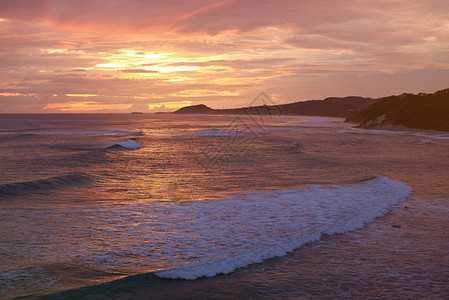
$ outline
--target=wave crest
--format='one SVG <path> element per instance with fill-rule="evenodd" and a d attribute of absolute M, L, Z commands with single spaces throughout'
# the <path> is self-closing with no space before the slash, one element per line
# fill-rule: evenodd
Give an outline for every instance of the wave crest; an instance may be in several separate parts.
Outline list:
<path fill-rule="evenodd" d="M 26 194 L 33 193 L 45 192 L 49 190 L 61 188 L 67 186 L 82 184 L 88 183 L 92 181 L 92 178 L 86 174 L 74 173 L 75 174 L 70 174 L 48 178 L 35 180 L 36 181 L 19 182 L 0 185 L 0 197 L 14 196 L 18 196 Z"/>
<path fill-rule="evenodd" d="M 250 240 L 254 239 L 258 240 L 247 250 L 242 250 L 234 253 L 228 257 L 187 265 L 183 267 L 166 270 L 155 273 L 158 277 L 172 279 L 187 279 L 191 280 L 202 277 L 211 277 L 220 274 L 227 274 L 253 263 L 259 263 L 266 259 L 283 256 L 305 244 L 319 240 L 323 234 L 332 235 L 360 229 L 366 224 L 387 213 L 393 205 L 406 200 L 412 193 L 412 188 L 402 183 L 381 177 L 374 177 L 357 183 L 343 186 L 314 186 L 305 189 L 287 190 L 281 190 L 270 192 L 253 192 L 244 198 L 252 200 L 246 203 L 244 199 L 237 198 L 220 201 L 217 208 L 212 208 L 214 219 L 230 218 L 231 213 L 240 214 L 238 221 L 245 220 L 249 223 L 254 223 L 254 231 L 245 234 L 245 228 L 236 228 L 240 235 L 233 238 Z M 203 222 L 209 225 L 203 231 L 214 231 L 214 222 Z M 236 226 L 231 222 L 228 226 Z M 204 215 L 211 212 L 203 211 Z M 228 243 L 233 242 L 230 237 Z M 261 234 L 256 229 L 266 234 Z"/>
<path fill-rule="evenodd" d="M 141 147 L 141 145 L 136 141 L 132 139 L 128 139 L 123 141 L 117 142 L 113 142 L 106 145 L 105 148 L 109 149 L 112 148 L 117 148 L 117 147 L 126 149 L 135 150 L 140 149 Z"/>

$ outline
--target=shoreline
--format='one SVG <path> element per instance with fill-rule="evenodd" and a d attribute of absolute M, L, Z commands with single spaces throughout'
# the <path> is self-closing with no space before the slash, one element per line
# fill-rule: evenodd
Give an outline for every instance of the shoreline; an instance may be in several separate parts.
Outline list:
<path fill-rule="evenodd" d="M 440 131 L 428 129 L 413 128 L 407 127 L 403 125 L 391 125 L 393 124 L 385 125 L 375 125 L 367 127 L 362 126 L 359 124 L 352 122 L 346 122 L 344 123 L 355 124 L 352 128 L 364 130 L 378 130 L 395 132 L 400 133 L 419 133 L 433 135 L 449 135 L 449 131 Z"/>

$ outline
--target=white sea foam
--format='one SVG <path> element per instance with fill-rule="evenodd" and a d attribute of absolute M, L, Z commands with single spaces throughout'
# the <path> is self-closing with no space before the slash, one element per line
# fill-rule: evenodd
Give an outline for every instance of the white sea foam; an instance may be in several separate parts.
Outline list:
<path fill-rule="evenodd" d="M 368 129 L 352 128 L 345 130 L 340 130 L 333 133 L 336 134 L 371 134 L 375 135 L 380 134 L 385 134 L 392 135 L 397 134 L 404 135 L 415 136 L 432 139 L 441 140 L 448 140 L 449 138 L 449 134 L 435 132 L 435 133 L 420 132 L 412 131 L 398 131 L 392 130 L 372 129 Z"/>
<path fill-rule="evenodd" d="M 53 276 L 40 267 L 32 267 L 30 266 L 25 268 L 17 270 L 13 270 L 0 272 L 0 297 L 5 296 L 8 300 L 10 295 L 13 295 L 16 290 L 25 291 L 33 288 L 36 286 L 54 286 L 58 283 L 58 279 Z"/>
<path fill-rule="evenodd" d="M 106 145 L 105 144 L 105 148 L 108 148 L 116 146 L 120 146 L 120 147 L 132 150 L 140 149 L 141 147 L 141 146 L 137 141 L 130 139 L 129 139 L 119 142 L 112 142 Z"/>
<path fill-rule="evenodd" d="M 234 234 L 230 236 L 230 240 L 248 240 L 247 245 L 238 251 L 230 253 L 223 258 L 203 263 L 194 264 L 184 267 L 167 270 L 156 273 L 159 277 L 168 278 L 193 279 L 229 273 L 238 268 L 270 258 L 282 256 L 307 243 L 319 240 L 322 234 L 330 234 L 343 233 L 361 228 L 367 223 L 387 213 L 391 206 L 406 199 L 413 192 L 410 187 L 402 183 L 385 178 L 377 177 L 357 185 L 324 187 L 316 186 L 309 189 L 297 190 L 282 190 L 270 192 L 254 192 L 243 198 L 236 198 L 219 202 L 212 210 L 213 219 L 204 223 L 206 227 L 202 230 L 215 232 L 221 224 L 216 224 L 215 219 L 229 219 L 222 226 L 231 227 Z"/>
<path fill-rule="evenodd" d="M 3 269 L 22 267 L 16 263 L 21 260 L 44 261 L 48 263 L 73 261 L 129 273 L 147 272 L 151 270 L 164 270 L 156 273 L 159 277 L 191 279 L 228 273 L 238 268 L 270 258 L 284 255 L 309 242 L 319 240 L 322 234 L 341 233 L 361 228 L 367 223 L 388 212 L 392 206 L 406 199 L 413 191 L 408 185 L 386 178 L 376 177 L 356 184 L 337 186 L 315 186 L 299 189 L 277 190 L 266 192 L 255 191 L 211 201 L 192 201 L 179 203 L 166 201 L 129 203 L 107 203 L 100 205 L 65 207 L 12 208 L 0 210 L 0 219 L 6 224 L 13 222 L 22 226 L 9 226 L 6 234 L 13 240 L 20 236 L 21 244 L 12 244 L 4 251 L 12 265 Z"/>

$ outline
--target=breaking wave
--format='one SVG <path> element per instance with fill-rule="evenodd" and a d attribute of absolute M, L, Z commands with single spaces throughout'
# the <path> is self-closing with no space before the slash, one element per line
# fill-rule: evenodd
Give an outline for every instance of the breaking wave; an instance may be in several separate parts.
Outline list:
<path fill-rule="evenodd" d="M 128 139 L 123 141 L 117 142 L 112 142 L 105 145 L 105 148 L 109 149 L 114 148 L 121 148 L 133 150 L 136 150 L 141 148 L 141 145 L 136 141 L 132 139 Z"/>
<path fill-rule="evenodd" d="M 270 192 L 253 192 L 244 198 L 235 198 L 218 202 L 213 207 L 203 210 L 203 214 L 210 215 L 209 220 L 203 220 L 204 228 L 197 229 L 198 236 L 211 235 L 216 236 L 220 244 L 232 245 L 237 240 L 243 247 L 238 251 L 231 251 L 221 258 L 154 273 L 159 277 L 174 279 L 194 279 L 202 277 L 210 277 L 220 274 L 226 274 L 253 263 L 259 263 L 266 259 L 283 256 L 305 244 L 319 240 L 323 234 L 332 235 L 351 231 L 362 228 L 365 224 L 387 213 L 393 205 L 406 200 L 412 194 L 412 188 L 402 183 L 381 177 L 374 177 L 356 184 L 345 186 L 313 186 L 307 189 L 281 190 Z M 221 236 L 216 230 L 223 230 L 223 227 L 229 227 L 234 234 Z"/>

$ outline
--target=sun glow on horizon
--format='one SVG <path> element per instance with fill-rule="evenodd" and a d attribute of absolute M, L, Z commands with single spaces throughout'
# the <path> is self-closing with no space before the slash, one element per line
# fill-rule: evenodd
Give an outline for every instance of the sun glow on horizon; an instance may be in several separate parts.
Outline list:
<path fill-rule="evenodd" d="M 165 102 L 148 104 L 148 109 L 152 110 L 160 108 L 174 109 L 183 108 L 181 107 L 192 105 L 192 101 L 182 101 L 180 102 Z"/>
<path fill-rule="evenodd" d="M 103 104 L 99 102 L 89 101 L 85 101 L 81 102 L 73 102 L 53 103 L 47 104 L 44 109 L 49 110 L 56 110 L 66 112 L 91 112 L 100 110 L 129 109 L 133 105 L 127 104 Z"/>
<path fill-rule="evenodd" d="M 81 97 L 85 98 L 88 97 L 95 97 L 99 95 L 93 94 L 66 94 L 66 96 L 71 97 Z"/>
<path fill-rule="evenodd" d="M 22 96 L 29 97 L 33 97 L 37 95 L 36 93 L 28 93 L 12 92 L 0 92 L 0 96 L 9 97 L 18 97 Z"/>
<path fill-rule="evenodd" d="M 159 108 L 165 101 L 169 105 L 187 100 L 215 107 L 238 107 L 249 103 L 262 89 L 284 103 L 337 96 L 358 95 L 372 98 L 407 92 L 431 92 L 446 88 L 449 74 L 449 62 L 447 58 L 447 37 L 449 33 L 449 23 L 440 6 L 429 2 L 416 5 L 405 0 L 362 4 L 347 0 L 334 3 L 329 0 L 314 2 L 293 1 L 259 2 L 256 8 L 253 2 L 225 0 L 214 3 L 186 0 L 182 4 L 159 1 L 139 1 L 131 5 L 125 0 L 85 2 L 81 4 L 73 0 L 58 2 L 58 10 L 50 0 L 38 0 L 22 6 L 18 1 L 0 1 L 0 56 L 2 60 L 0 76 L 0 111 L 21 112 L 24 106 L 35 112 L 62 111 L 78 109 L 121 112 L 127 111 L 129 107 L 145 107 L 157 100 Z M 92 99 L 95 103 L 81 100 Z"/>

